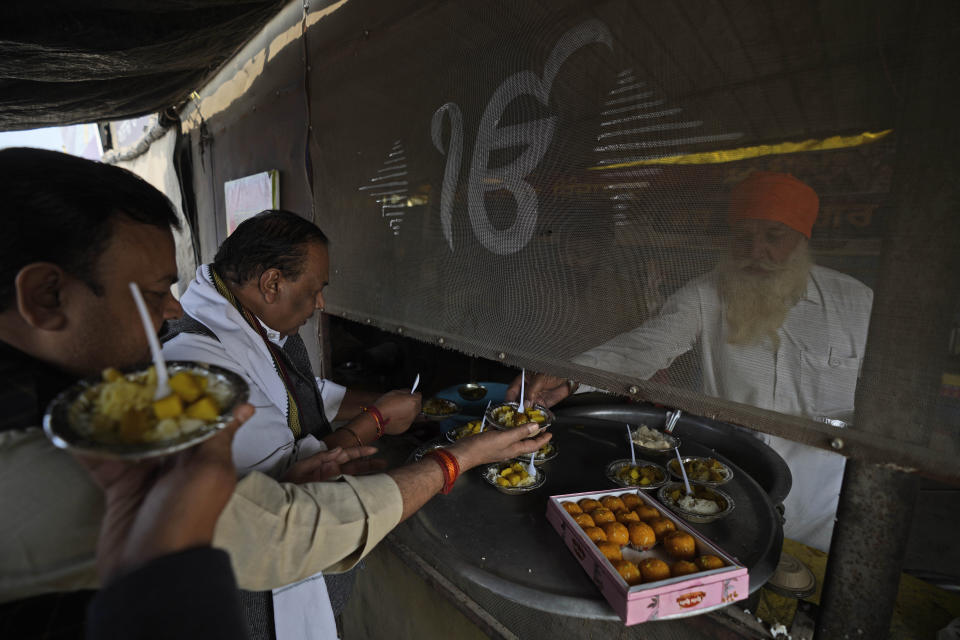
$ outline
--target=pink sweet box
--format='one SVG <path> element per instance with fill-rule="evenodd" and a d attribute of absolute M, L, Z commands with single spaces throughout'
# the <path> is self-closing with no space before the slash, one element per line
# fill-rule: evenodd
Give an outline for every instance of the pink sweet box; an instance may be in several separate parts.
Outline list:
<path fill-rule="evenodd" d="M 620 489 L 551 496 L 548 501 L 546 517 L 615 611 L 627 626 L 643 622 L 692 616 L 725 606 L 748 596 L 749 579 L 747 569 L 693 529 L 688 524 L 642 492 Z M 694 537 L 697 547 L 697 556 L 708 554 L 720 557 L 728 565 L 721 568 L 654 582 L 629 586 L 560 503 L 590 498 L 599 499 L 608 495 L 622 496 L 627 493 L 636 493 L 642 501 L 659 510 L 666 517 L 672 520 L 678 529 L 689 533 Z M 660 558 L 670 564 L 674 562 L 658 543 L 652 549 L 640 551 L 627 547 L 623 547 L 623 559 L 635 562 L 648 557 Z"/>

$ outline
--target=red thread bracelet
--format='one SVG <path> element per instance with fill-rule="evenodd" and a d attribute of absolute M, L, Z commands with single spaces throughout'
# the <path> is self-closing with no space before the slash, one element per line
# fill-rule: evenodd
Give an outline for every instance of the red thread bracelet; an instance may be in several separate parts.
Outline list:
<path fill-rule="evenodd" d="M 376 424 L 377 438 L 378 439 L 384 435 L 384 428 L 388 421 L 384 419 L 383 415 L 376 406 L 372 405 L 368 407 L 361 407 L 361 410 L 370 414 L 374 419 Z"/>
<path fill-rule="evenodd" d="M 460 473 L 460 469 L 459 464 L 455 456 L 443 448 L 439 448 L 431 451 L 426 454 L 432 458 L 440 465 L 444 480 L 444 484 L 441 493 L 448 495 Z"/>

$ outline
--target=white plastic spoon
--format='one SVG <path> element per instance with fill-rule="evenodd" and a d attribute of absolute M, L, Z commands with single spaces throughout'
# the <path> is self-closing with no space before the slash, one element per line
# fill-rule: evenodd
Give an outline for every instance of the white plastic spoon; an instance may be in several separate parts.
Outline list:
<path fill-rule="evenodd" d="M 673 434 L 672 433 L 682 413 L 679 409 L 673 412 L 668 412 L 667 419 L 664 431 L 669 434 Z"/>
<path fill-rule="evenodd" d="M 418 373 L 412 386 L 411 391 L 411 395 L 414 394 L 419 384 L 420 380 L 420 374 Z"/>
<path fill-rule="evenodd" d="M 632 435 L 629 423 L 625 426 L 627 427 L 628 440 L 630 444 L 631 460 L 631 465 L 636 467 L 636 462 L 634 444 L 632 439 Z"/>
<path fill-rule="evenodd" d="M 145 333 L 147 337 L 157 377 L 157 384 L 154 399 L 158 400 L 169 396 L 171 392 L 168 381 L 168 371 L 163 357 L 155 328 L 147 310 L 146 305 L 137 283 L 130 282 L 129 286 L 137 307 Z"/>
<path fill-rule="evenodd" d="M 692 490 L 680 455 L 678 447 L 675 451 L 678 462 L 685 487 L 686 491 L 686 495 L 692 495 Z"/>
<path fill-rule="evenodd" d="M 480 434 L 484 431 L 487 414 L 491 405 L 492 401 L 493 400 L 489 401 L 488 400 L 488 405 L 487 405 L 483 415 L 481 425 L 479 431 Z"/>
<path fill-rule="evenodd" d="M 532 477 L 537 477 L 537 472 L 536 467 L 534 461 L 536 455 L 536 451 L 531 454 L 531 457 L 527 467 L 527 473 Z"/>
<path fill-rule="evenodd" d="M 521 413 L 525 412 L 525 400 L 524 396 L 525 392 L 525 369 L 522 369 L 521 378 L 521 387 L 519 401 L 519 407 Z"/>

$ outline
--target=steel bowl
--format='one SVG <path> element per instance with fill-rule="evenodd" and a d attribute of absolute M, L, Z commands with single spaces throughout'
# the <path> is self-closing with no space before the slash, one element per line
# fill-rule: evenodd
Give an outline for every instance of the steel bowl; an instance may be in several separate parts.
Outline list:
<path fill-rule="evenodd" d="M 544 485 L 546 478 L 545 472 L 538 470 L 537 475 L 533 483 L 529 485 L 520 487 L 501 487 L 495 480 L 503 466 L 509 463 L 496 463 L 489 465 L 483 469 L 483 477 L 486 482 L 498 490 L 508 495 L 517 495 L 529 492 L 539 488 Z"/>
<path fill-rule="evenodd" d="M 467 383 L 460 386 L 458 390 L 459 395 L 464 399 L 471 402 L 479 401 L 487 395 L 488 390 L 484 385 L 477 383 Z"/>
<path fill-rule="evenodd" d="M 464 429 L 467 425 L 473 422 L 479 422 L 479 420 L 472 420 L 467 422 L 460 424 L 452 428 L 447 430 L 444 435 L 448 441 L 452 443 L 456 442 L 464 437 L 471 437 L 469 436 L 458 436 L 457 434 L 460 430 Z M 478 435 L 477 433 L 472 435 Z"/>
<path fill-rule="evenodd" d="M 422 445 L 413 451 L 408 459 L 408 463 L 420 461 L 428 452 L 441 448 L 445 448 L 447 443 L 439 440 L 435 440 Z"/>
<path fill-rule="evenodd" d="M 249 387 L 240 375 L 223 368 L 199 362 L 173 361 L 166 363 L 170 376 L 185 370 L 207 379 L 207 392 L 216 399 L 222 412 L 216 419 L 189 433 L 181 434 L 173 438 L 151 442 L 133 443 L 109 442 L 94 438 L 90 420 L 94 407 L 89 391 L 105 383 L 101 377 L 91 378 L 80 381 L 58 395 L 48 406 L 43 418 L 43 430 L 56 447 L 95 457 L 129 460 L 139 460 L 169 455 L 197 445 L 213 436 L 231 422 L 234 409 L 248 399 Z M 122 371 L 125 377 L 146 375 L 147 369 L 139 368 Z"/>
<path fill-rule="evenodd" d="M 534 465 L 538 467 L 543 464 L 555 458 L 558 454 L 558 447 L 554 442 L 550 441 L 538 450 L 534 458 Z M 530 458 L 529 454 L 516 457 L 514 460 L 525 464 L 529 462 Z M 542 449 L 547 449 L 547 453 L 541 453 Z"/>
<path fill-rule="evenodd" d="M 734 501 L 730 495 L 712 486 L 708 486 L 698 483 L 690 483 L 696 496 L 710 497 L 722 507 L 719 512 L 712 514 L 704 514 L 691 511 L 682 507 L 673 500 L 671 494 L 678 490 L 681 495 L 685 495 L 685 488 L 683 483 L 670 482 L 661 487 L 657 494 L 659 501 L 666 507 L 688 521 L 694 523 L 709 523 L 729 516 L 733 511 L 735 507 Z"/>
<path fill-rule="evenodd" d="M 707 481 L 699 479 L 687 478 L 692 483 L 714 487 L 723 485 L 732 479 L 734 474 L 730 467 L 717 460 L 717 462 L 720 466 L 720 473 L 724 476 L 723 479 L 716 481 Z M 666 463 L 666 466 L 672 476 L 678 480 L 683 480 L 682 474 L 679 468 L 679 464 L 675 456 L 674 458 Z M 701 460 L 705 461 L 711 458 L 698 457 L 696 456 L 685 456 L 680 458 L 684 464 L 689 462 Z"/>
<path fill-rule="evenodd" d="M 660 449 L 652 448 L 642 445 L 632 438 L 633 432 L 639 429 L 632 429 L 630 437 L 625 436 L 628 448 L 632 441 L 635 452 L 647 457 L 653 457 L 660 458 L 675 455 L 673 451 L 680 446 L 681 442 L 679 437 L 656 430 L 666 440 L 670 442 L 672 446 L 666 449 Z"/>
<path fill-rule="evenodd" d="M 433 397 L 424 402 L 421 411 L 426 419 L 436 421 L 441 421 L 453 417 L 461 412 L 461 406 L 454 402 L 445 398 Z M 432 412 L 432 406 L 429 411 L 427 405 L 430 403 L 435 403 L 445 408 L 446 412 L 441 413 Z"/>
<path fill-rule="evenodd" d="M 515 402 L 505 402 L 489 408 L 486 413 L 488 424 L 499 430 L 507 430 L 513 428 L 505 425 L 497 419 L 497 412 L 505 407 L 509 407 L 516 411 L 519 407 L 519 403 Z M 541 425 L 540 433 L 550 427 L 555 420 L 555 416 L 549 409 L 538 404 L 534 404 L 531 408 L 538 410 L 544 413 L 546 419 Z"/>
<path fill-rule="evenodd" d="M 667 482 L 669 477 L 665 468 L 657 463 L 639 459 L 636 460 L 636 467 L 653 467 L 661 476 L 661 480 L 652 483 L 648 485 L 632 484 L 627 483 L 617 476 L 618 472 L 626 468 L 630 467 L 632 463 L 630 459 L 621 459 L 612 461 L 608 464 L 605 470 L 606 477 L 614 484 L 618 486 L 636 489 L 649 490 L 653 490 L 663 486 Z"/>

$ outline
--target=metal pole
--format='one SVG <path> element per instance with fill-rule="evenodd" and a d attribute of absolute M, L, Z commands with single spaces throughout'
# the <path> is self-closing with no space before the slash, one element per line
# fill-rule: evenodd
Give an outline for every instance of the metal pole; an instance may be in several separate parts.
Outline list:
<path fill-rule="evenodd" d="M 838 510 L 838 522 L 833 534 L 822 599 L 822 608 L 816 634 L 820 638 L 887 638 L 900 579 L 900 572 L 906 546 L 919 483 L 917 476 L 851 460 L 847 463 Z"/>

